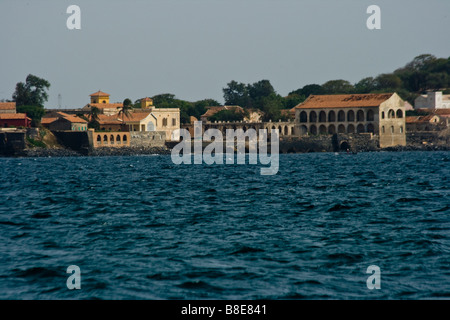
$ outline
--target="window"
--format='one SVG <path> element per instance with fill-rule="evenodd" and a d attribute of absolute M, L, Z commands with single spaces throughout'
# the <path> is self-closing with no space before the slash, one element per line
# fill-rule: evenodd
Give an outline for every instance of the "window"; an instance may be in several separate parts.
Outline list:
<path fill-rule="evenodd" d="M 347 120 L 348 122 L 352 122 L 355 121 L 355 117 L 354 112 L 355 111 L 351 110 L 347 113 Z"/>
<path fill-rule="evenodd" d="M 367 113 L 367 121 L 374 121 L 374 114 L 373 110 L 369 110 Z"/>
<path fill-rule="evenodd" d="M 385 119 L 385 115 L 384 110 L 381 114 L 381 118 L 384 119 Z"/>
<path fill-rule="evenodd" d="M 403 133 L 403 127 L 401 125 L 400 129 L 400 133 Z"/>
<path fill-rule="evenodd" d="M 163 118 L 162 125 L 164 127 L 168 126 L 167 125 L 167 118 Z"/>
<path fill-rule="evenodd" d="M 382 133 L 385 133 L 385 128 L 386 127 L 382 126 Z"/>
<path fill-rule="evenodd" d="M 172 126 L 176 126 L 176 120 L 174 117 L 172 120 Z"/>
<path fill-rule="evenodd" d="M 307 113 L 304 111 L 303 110 L 300 114 L 300 122 L 303 123 L 307 122 Z"/>
<path fill-rule="evenodd" d="M 394 126 L 391 126 L 391 133 L 394 133 Z"/>

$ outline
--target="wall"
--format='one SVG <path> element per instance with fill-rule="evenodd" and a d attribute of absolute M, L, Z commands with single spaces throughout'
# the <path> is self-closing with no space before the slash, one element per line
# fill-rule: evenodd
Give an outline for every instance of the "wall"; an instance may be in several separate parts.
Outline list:
<path fill-rule="evenodd" d="M 382 148 L 394 146 L 406 146 L 406 131 L 405 112 L 404 101 L 396 94 L 394 94 L 386 101 L 380 104 L 379 111 L 379 125 L 380 147 Z"/>
<path fill-rule="evenodd" d="M 66 147 L 77 151 L 88 150 L 90 147 L 90 142 L 87 131 L 75 132 L 77 131 L 53 131 L 53 133 L 61 144 Z"/>
<path fill-rule="evenodd" d="M 371 107 L 349 108 L 332 108 L 296 109 L 295 121 L 297 125 L 295 130 L 296 135 L 317 134 L 323 134 L 367 132 L 378 133 L 378 107 Z"/>
<path fill-rule="evenodd" d="M 156 125 L 155 127 L 156 131 L 164 131 L 167 140 L 170 141 L 174 140 L 175 141 L 179 140 L 179 136 L 172 136 L 174 130 L 180 128 L 180 108 L 153 108 L 152 113 L 156 118 Z M 174 119 L 175 123 L 172 123 Z M 153 118 L 152 122 L 155 120 Z"/>
<path fill-rule="evenodd" d="M 25 139 L 26 139 L 26 130 L 17 130 L 15 131 L 0 131 L 0 154 L 7 155 L 12 155 L 16 153 L 25 149 L 26 145 Z"/>
<path fill-rule="evenodd" d="M 131 137 L 130 144 L 131 147 L 162 147 L 165 145 L 166 135 L 164 131 L 147 131 L 145 132 L 130 132 Z"/>
<path fill-rule="evenodd" d="M 306 136 L 286 138 L 280 141 L 280 153 L 312 152 L 332 152 L 347 151 L 347 149 L 354 152 L 367 151 L 374 151 L 379 149 L 378 144 L 378 137 L 370 133 L 362 133 L 358 134 L 340 134 L 328 135 Z"/>
<path fill-rule="evenodd" d="M 131 138 L 129 132 L 96 132 L 90 129 L 88 133 L 90 137 L 90 145 L 95 148 L 102 147 L 129 147 L 131 143 Z"/>

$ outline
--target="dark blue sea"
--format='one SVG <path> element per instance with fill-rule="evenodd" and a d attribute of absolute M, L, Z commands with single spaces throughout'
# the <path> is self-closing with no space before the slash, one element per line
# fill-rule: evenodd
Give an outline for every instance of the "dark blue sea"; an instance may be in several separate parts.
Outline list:
<path fill-rule="evenodd" d="M 450 152 L 374 152 L 351 155 L 326 153 L 280 155 L 280 170 L 275 176 L 260 176 L 261 165 L 173 165 L 170 156 L 33 158 L 1 158 L 0 206 L 0 299 L 450 299 Z M 81 289 L 69 290 L 66 285 L 69 265 L 78 265 L 81 271 Z M 380 267 L 380 289 L 368 289 L 366 271 L 371 264 Z"/>

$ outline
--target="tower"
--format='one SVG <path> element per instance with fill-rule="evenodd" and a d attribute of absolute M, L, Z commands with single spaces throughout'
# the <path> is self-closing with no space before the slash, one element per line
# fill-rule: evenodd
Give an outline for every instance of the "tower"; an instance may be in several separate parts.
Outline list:
<path fill-rule="evenodd" d="M 97 103 L 108 104 L 109 102 L 109 97 L 110 95 L 99 90 L 99 91 L 90 95 L 91 99 L 91 103 Z"/>

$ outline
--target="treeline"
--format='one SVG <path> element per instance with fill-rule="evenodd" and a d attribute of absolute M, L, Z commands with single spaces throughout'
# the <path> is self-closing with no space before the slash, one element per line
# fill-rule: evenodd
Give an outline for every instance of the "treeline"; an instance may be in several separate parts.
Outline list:
<path fill-rule="evenodd" d="M 235 105 L 244 108 L 245 114 L 235 114 L 231 111 L 223 111 L 214 116 L 214 120 L 223 121 L 240 119 L 252 109 L 258 109 L 264 112 L 263 121 L 274 120 L 272 121 L 284 120 L 288 115 L 280 111 L 284 109 L 290 109 L 302 102 L 310 95 L 331 94 L 371 93 L 397 92 L 405 100 L 413 104 L 416 97 L 424 92 L 441 90 L 445 93 L 450 93 L 450 58 L 438 58 L 430 54 L 424 54 L 416 57 L 404 66 L 391 73 L 381 74 L 375 77 L 367 77 L 354 84 L 342 79 L 328 81 L 321 85 L 317 84 L 309 84 L 291 92 L 284 98 L 276 92 L 269 80 L 261 80 L 252 84 L 241 83 L 233 80 L 222 89 L 225 105 Z M 26 79 L 26 83 L 18 82 L 12 100 L 16 102 L 18 112 L 25 112 L 32 118 L 34 123 L 38 123 L 44 112 L 44 104 L 48 98 L 47 91 L 51 84 L 45 80 L 30 74 Z M 162 108 L 180 108 L 181 123 L 189 123 L 191 115 L 198 119 L 204 114 L 209 106 L 218 106 L 222 104 L 213 99 L 207 99 L 191 102 L 176 98 L 174 94 L 159 94 L 152 97 L 155 106 Z M 136 108 L 140 108 L 140 100 L 136 100 L 131 106 Z"/>
<path fill-rule="evenodd" d="M 403 99 L 413 104 L 416 97 L 426 91 L 441 90 L 445 93 L 450 93 L 450 58 L 438 58 L 430 54 L 424 54 L 416 57 L 404 66 L 391 73 L 380 74 L 375 77 L 366 77 L 354 84 L 342 79 L 328 81 L 322 84 L 308 84 L 296 90 L 291 91 L 285 98 L 276 92 L 269 80 L 261 80 L 252 84 L 247 84 L 235 81 L 229 82 L 223 90 L 225 105 L 238 105 L 246 110 L 253 109 L 258 109 L 264 112 L 264 121 L 273 120 L 273 121 L 284 120 L 287 116 L 280 111 L 284 109 L 290 109 L 302 102 L 310 95 L 335 94 L 351 94 L 397 92 Z M 181 111 L 181 121 L 185 123 L 189 122 L 189 117 L 194 116 L 198 119 L 206 111 L 206 107 L 219 105 L 218 101 L 211 99 L 207 99 L 195 102 L 190 102 L 178 99 L 172 94 L 162 94 L 153 97 L 154 104 L 159 107 L 179 107 Z M 224 121 L 234 118 L 229 112 L 223 112 L 215 116 L 214 120 L 220 120 Z"/>

